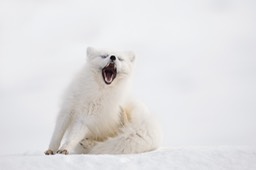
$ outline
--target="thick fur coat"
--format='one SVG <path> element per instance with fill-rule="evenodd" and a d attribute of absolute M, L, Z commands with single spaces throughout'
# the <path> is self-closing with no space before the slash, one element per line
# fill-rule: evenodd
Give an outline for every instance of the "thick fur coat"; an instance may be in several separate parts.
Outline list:
<path fill-rule="evenodd" d="M 65 95 L 60 112 L 58 116 L 54 132 L 48 150 L 44 153 L 48 155 L 57 153 L 61 154 L 78 153 L 101 154 L 123 154 L 144 152 L 156 149 L 159 145 L 161 141 L 161 133 L 157 123 L 148 110 L 143 104 L 133 98 L 131 94 L 131 80 L 135 58 L 133 52 L 120 52 L 100 50 L 88 47 L 87 52 L 87 61 L 84 67 L 72 82 Z"/>

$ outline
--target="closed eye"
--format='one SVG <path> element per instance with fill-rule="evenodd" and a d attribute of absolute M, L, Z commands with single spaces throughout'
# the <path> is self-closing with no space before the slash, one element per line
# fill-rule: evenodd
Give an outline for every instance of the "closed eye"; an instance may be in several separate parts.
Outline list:
<path fill-rule="evenodd" d="M 104 59 L 108 57 L 108 55 L 101 55 L 100 57 Z"/>
<path fill-rule="evenodd" d="M 118 57 L 118 58 L 119 61 L 123 61 L 125 59 Z"/>

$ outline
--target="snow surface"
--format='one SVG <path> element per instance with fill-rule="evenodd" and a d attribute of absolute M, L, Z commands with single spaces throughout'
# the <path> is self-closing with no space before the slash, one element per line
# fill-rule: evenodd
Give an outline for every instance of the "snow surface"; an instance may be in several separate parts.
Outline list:
<path fill-rule="evenodd" d="M 0 156 L 0 166 L 1 170 L 26 170 L 30 169 L 45 170 L 52 170 L 54 169 L 69 170 L 73 169 L 80 170 L 88 169 L 93 170 L 105 169 L 103 170 L 152 170 L 169 170 L 173 169 L 182 170 L 208 170 L 212 169 L 217 170 L 256 170 L 256 148 L 236 147 L 196 147 L 192 148 L 187 147 L 185 148 L 161 149 L 153 152 L 131 155 L 63 155 L 45 156 L 41 154 L 10 155 L 4 156 Z"/>

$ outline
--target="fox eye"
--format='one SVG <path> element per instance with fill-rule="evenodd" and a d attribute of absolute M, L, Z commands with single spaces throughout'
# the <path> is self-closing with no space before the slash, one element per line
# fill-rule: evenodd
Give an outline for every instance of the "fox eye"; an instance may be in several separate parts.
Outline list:
<path fill-rule="evenodd" d="M 108 57 L 108 55 L 101 55 L 102 56 L 100 57 L 104 59 Z"/>
<path fill-rule="evenodd" d="M 119 61 L 123 61 L 125 59 L 118 57 L 118 58 Z"/>

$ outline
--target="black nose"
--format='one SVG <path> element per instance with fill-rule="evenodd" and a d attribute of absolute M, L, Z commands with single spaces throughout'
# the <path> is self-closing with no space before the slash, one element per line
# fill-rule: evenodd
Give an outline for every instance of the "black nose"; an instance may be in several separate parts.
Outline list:
<path fill-rule="evenodd" d="M 113 62 L 114 61 L 116 60 L 116 57 L 113 55 L 111 55 L 110 58 Z"/>

